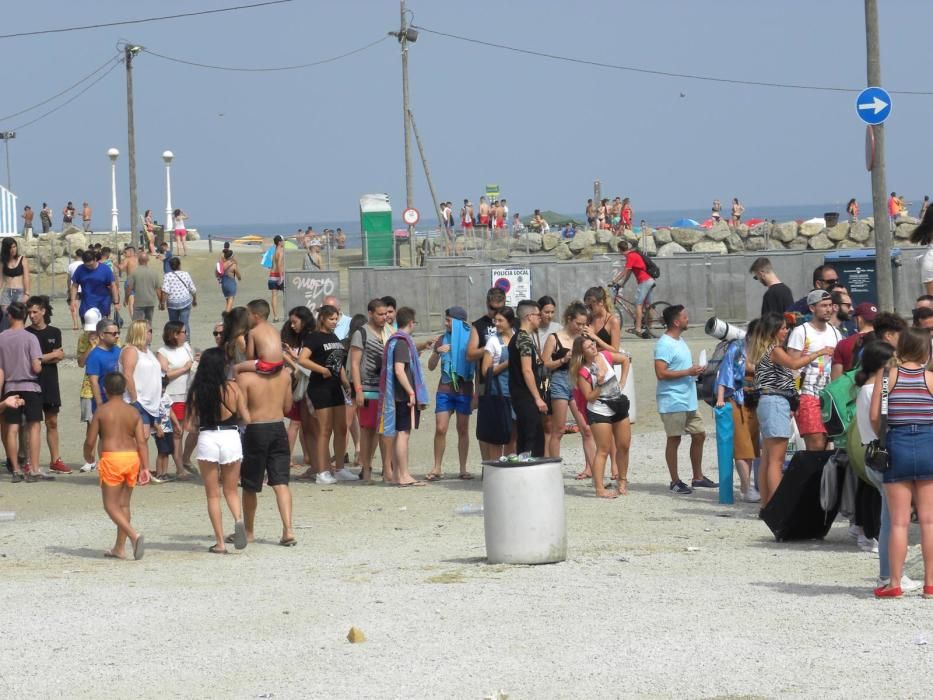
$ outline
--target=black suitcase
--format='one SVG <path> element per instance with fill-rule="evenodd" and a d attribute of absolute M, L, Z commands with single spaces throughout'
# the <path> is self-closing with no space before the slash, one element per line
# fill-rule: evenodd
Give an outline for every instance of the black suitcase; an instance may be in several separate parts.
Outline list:
<path fill-rule="evenodd" d="M 820 501 L 820 489 L 823 467 L 835 451 L 799 451 L 795 454 L 776 491 L 767 505 L 761 512 L 761 516 L 779 542 L 792 540 L 823 539 L 828 532 L 838 512 L 838 505 L 828 512 L 823 511 Z"/>

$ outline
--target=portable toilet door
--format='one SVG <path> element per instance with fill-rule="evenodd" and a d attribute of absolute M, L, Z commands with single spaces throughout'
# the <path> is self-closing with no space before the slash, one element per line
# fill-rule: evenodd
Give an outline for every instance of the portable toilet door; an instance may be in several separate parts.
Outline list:
<path fill-rule="evenodd" d="M 391 266 L 395 264 L 392 212 L 388 194 L 367 194 L 360 197 L 360 216 L 364 266 Z"/>

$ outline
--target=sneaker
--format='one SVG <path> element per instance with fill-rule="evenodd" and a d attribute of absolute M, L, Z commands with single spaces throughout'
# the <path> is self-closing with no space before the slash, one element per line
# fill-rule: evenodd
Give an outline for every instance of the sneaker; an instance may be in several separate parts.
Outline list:
<path fill-rule="evenodd" d="M 757 503 L 761 501 L 761 497 L 757 489 L 753 486 L 749 486 L 747 490 L 743 495 L 743 500 L 750 503 Z"/>
<path fill-rule="evenodd" d="M 638 333 L 637 333 L 641 338 L 646 339 L 653 339 L 656 337 L 649 329 L 645 329 Z"/>
<path fill-rule="evenodd" d="M 53 472 L 63 474 L 71 474 L 72 470 L 68 466 L 64 464 L 63 460 L 60 458 L 55 461 L 56 462 L 51 463 L 49 469 Z"/>
<path fill-rule="evenodd" d="M 870 553 L 878 553 L 878 541 L 873 538 L 868 538 L 863 535 L 860 535 L 857 540 L 857 545 L 862 551 Z"/>
<path fill-rule="evenodd" d="M 96 462 L 87 462 L 80 468 L 80 472 L 85 473 L 96 470 L 97 466 Z"/>
<path fill-rule="evenodd" d="M 30 472 L 26 472 L 23 478 L 26 483 L 35 483 L 40 480 L 39 476 Z"/>
<path fill-rule="evenodd" d="M 693 488 L 716 488 L 720 485 L 718 483 L 714 482 L 704 475 L 701 479 L 693 479 L 691 484 Z"/>
<path fill-rule="evenodd" d="M 848 529 L 848 536 L 854 540 L 857 540 L 861 537 L 865 537 L 861 526 L 851 524 Z"/>
<path fill-rule="evenodd" d="M 343 467 L 334 474 L 336 481 L 354 481 L 359 480 L 359 476 L 355 474 L 349 469 L 347 467 Z"/>
<path fill-rule="evenodd" d="M 165 475 L 160 475 L 150 474 L 150 481 L 155 484 L 161 484 L 170 481 L 170 479 L 167 474 Z"/>
<path fill-rule="evenodd" d="M 916 581 L 903 574 L 901 581 L 901 589 L 905 592 L 912 592 L 920 589 L 922 585 L 921 581 Z M 879 577 L 877 581 L 878 587 L 881 588 L 889 586 L 890 582 L 890 578 L 885 578 L 883 579 Z"/>
<path fill-rule="evenodd" d="M 688 495 L 693 493 L 692 489 L 687 486 L 684 482 L 678 480 L 678 481 L 670 483 L 669 490 L 672 493 L 676 495 Z"/>
<path fill-rule="evenodd" d="M 12 472 L 11 483 L 21 483 L 24 479 L 24 475 L 20 472 Z"/>
<path fill-rule="evenodd" d="M 325 471 L 317 474 L 316 479 L 316 483 L 321 484 L 330 485 L 335 484 L 337 480 L 331 472 Z"/>

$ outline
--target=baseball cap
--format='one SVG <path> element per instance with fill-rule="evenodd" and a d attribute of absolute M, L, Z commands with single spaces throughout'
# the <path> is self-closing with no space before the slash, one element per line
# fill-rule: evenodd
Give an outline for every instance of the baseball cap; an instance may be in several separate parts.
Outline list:
<path fill-rule="evenodd" d="M 308 247 L 322 247 L 322 244 L 320 240 L 316 238 L 309 240 L 308 244 Z"/>
<path fill-rule="evenodd" d="M 101 312 L 96 308 L 89 308 L 84 315 L 84 331 L 97 331 L 97 325 L 102 318 Z"/>
<path fill-rule="evenodd" d="M 467 321 L 467 312 L 463 307 L 459 306 L 454 306 L 449 308 L 445 312 L 446 316 L 458 320 L 465 322 Z"/>
<path fill-rule="evenodd" d="M 863 302 L 858 304 L 852 312 L 852 316 L 857 316 L 862 318 L 867 321 L 872 321 L 878 316 L 878 310 L 876 305 L 871 302 Z"/>
<path fill-rule="evenodd" d="M 831 299 L 831 294 L 827 291 L 823 289 L 813 289 L 807 296 L 806 302 L 809 307 L 817 304 L 826 299 Z"/>

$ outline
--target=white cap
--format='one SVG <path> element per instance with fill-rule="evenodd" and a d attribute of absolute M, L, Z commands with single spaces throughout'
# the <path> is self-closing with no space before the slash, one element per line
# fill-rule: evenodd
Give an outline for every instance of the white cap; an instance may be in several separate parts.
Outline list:
<path fill-rule="evenodd" d="M 89 308 L 84 315 L 84 331 L 97 331 L 97 325 L 102 318 L 101 312 L 96 308 Z"/>
<path fill-rule="evenodd" d="M 307 243 L 308 247 L 322 247 L 322 244 L 320 240 L 316 238 L 309 240 L 311 241 Z"/>

